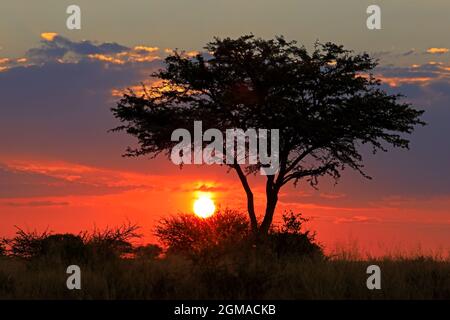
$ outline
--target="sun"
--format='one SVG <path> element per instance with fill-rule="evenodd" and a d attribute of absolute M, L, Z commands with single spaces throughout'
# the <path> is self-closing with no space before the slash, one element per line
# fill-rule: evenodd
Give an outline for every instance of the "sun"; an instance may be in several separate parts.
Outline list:
<path fill-rule="evenodd" d="M 215 211 L 215 205 L 213 201 L 210 197 L 206 196 L 201 196 L 196 200 L 195 200 L 193 208 L 195 214 L 200 217 L 205 218 L 207 218 L 213 215 Z"/>

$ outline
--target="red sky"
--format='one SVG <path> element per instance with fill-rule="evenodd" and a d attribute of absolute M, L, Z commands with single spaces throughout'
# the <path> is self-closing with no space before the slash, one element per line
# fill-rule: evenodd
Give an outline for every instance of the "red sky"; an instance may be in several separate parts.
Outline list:
<path fill-rule="evenodd" d="M 40 45 L 22 56 L 0 59 L 0 177 L 0 236 L 10 236 L 15 232 L 14 225 L 24 228 L 42 230 L 48 228 L 56 232 L 71 232 L 120 224 L 128 220 L 142 226 L 146 241 L 153 241 L 152 228 L 159 218 L 169 214 L 191 211 L 193 201 L 200 192 L 210 192 L 217 204 L 223 207 L 245 208 L 244 191 L 235 176 L 222 167 L 188 166 L 181 170 L 163 157 L 152 160 L 120 157 L 126 147 L 135 142 L 124 134 L 108 133 L 117 123 L 109 109 L 118 101 L 118 93 L 147 79 L 150 72 L 160 67 L 165 51 L 152 45 L 128 47 L 112 42 L 106 46 L 95 42 L 77 42 L 61 36 L 50 37 L 42 37 Z M 296 188 L 290 186 L 281 192 L 277 217 L 283 209 L 293 209 L 312 219 L 307 226 L 317 232 L 317 238 L 330 250 L 340 244 L 350 245 L 357 243 L 363 251 L 379 254 L 399 250 L 440 250 L 447 252 L 450 248 L 450 146 L 447 139 L 450 134 L 450 62 L 448 52 L 438 53 L 426 47 L 407 54 L 408 63 L 384 63 L 377 69 L 377 73 L 385 82 L 385 90 L 405 94 L 408 100 L 426 110 L 424 118 L 429 124 L 412 135 L 411 151 L 392 151 L 374 156 L 364 149 L 366 171 L 375 179 L 367 180 L 352 172 L 345 172 L 337 187 L 329 181 L 322 181 L 317 191 L 302 183 Z M 258 176 L 250 180 L 255 189 L 258 210 L 262 212 L 264 177 Z M 382 55 L 387 62 L 393 56 L 397 61 L 403 52 L 387 52 Z"/>
<path fill-rule="evenodd" d="M 157 220 L 165 215 L 180 212 L 191 212 L 194 199 L 201 193 L 209 193 L 220 207 L 245 208 L 244 194 L 239 183 L 231 173 L 227 174 L 225 168 L 219 167 L 198 168 L 192 167 L 181 170 L 170 162 L 165 174 L 158 175 L 110 169 L 52 160 L 40 161 L 28 159 L 4 161 L 11 172 L 28 176 L 22 179 L 22 186 L 36 189 L 27 196 L 2 199 L 0 205 L 2 220 L 0 234 L 9 236 L 14 233 L 14 225 L 27 229 L 44 230 L 48 228 L 56 232 L 74 232 L 117 225 L 127 221 L 138 223 L 146 237 L 141 241 L 155 241 L 152 235 L 152 228 Z M 278 213 L 285 209 L 293 209 L 312 219 L 306 226 L 317 232 L 317 238 L 330 252 L 337 246 L 351 247 L 356 245 L 364 252 L 380 254 L 392 251 L 414 251 L 418 249 L 445 251 L 449 244 L 450 221 L 447 209 L 450 205 L 450 197 L 434 197 L 419 199 L 396 197 L 386 197 L 377 201 L 362 202 L 352 201 L 352 194 L 340 189 L 336 190 L 325 182 L 323 187 L 329 191 L 315 190 L 305 185 L 288 188 L 281 193 Z M 255 189 L 257 208 L 261 212 L 264 204 L 263 177 L 258 176 L 251 181 Z M 368 182 L 353 175 L 358 186 L 363 188 Z M 162 158 L 147 162 L 150 167 L 153 162 L 169 162 Z M 45 182 L 43 177 L 52 179 Z M 136 159 L 126 159 L 132 163 Z M 36 175 L 41 179 L 32 179 Z"/>

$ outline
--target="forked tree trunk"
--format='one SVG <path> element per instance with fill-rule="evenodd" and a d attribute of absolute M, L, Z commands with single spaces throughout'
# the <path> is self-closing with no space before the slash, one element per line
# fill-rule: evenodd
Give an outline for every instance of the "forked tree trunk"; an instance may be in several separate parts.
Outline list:
<path fill-rule="evenodd" d="M 249 184 L 246 177 L 244 173 L 239 165 L 232 166 L 237 172 L 243 187 L 246 193 L 247 201 L 247 210 L 249 215 L 252 233 L 256 239 L 262 239 L 266 237 L 270 229 L 278 200 L 278 194 L 281 187 L 275 183 L 273 177 L 268 179 L 266 186 L 266 207 L 264 217 L 261 225 L 258 225 L 254 204 L 254 197 Z"/>
<path fill-rule="evenodd" d="M 264 218 L 259 228 L 258 233 L 259 237 L 263 237 L 267 236 L 268 233 L 272 224 L 275 211 L 278 200 L 278 191 L 272 191 L 267 195 L 266 204 L 266 208 Z"/>
<path fill-rule="evenodd" d="M 268 235 L 270 228 L 272 224 L 275 211 L 278 200 L 278 190 L 273 190 L 266 195 L 266 207 L 262 224 L 258 225 L 255 212 L 253 194 L 251 193 L 247 193 L 247 206 L 249 217 L 250 217 L 251 227 L 253 234 L 256 239 L 264 239 Z"/>

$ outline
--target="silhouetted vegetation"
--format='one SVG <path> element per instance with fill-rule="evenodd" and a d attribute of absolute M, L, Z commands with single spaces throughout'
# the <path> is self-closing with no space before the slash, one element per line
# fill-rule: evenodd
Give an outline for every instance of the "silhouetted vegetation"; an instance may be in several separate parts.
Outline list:
<path fill-rule="evenodd" d="M 313 257 L 317 258 L 323 256 L 322 248 L 315 242 L 315 233 L 313 233 L 309 230 L 302 231 L 303 227 L 303 223 L 310 221 L 299 213 L 295 214 L 292 210 L 287 212 L 283 213 L 282 218 L 283 221 L 281 225 L 276 227 L 269 234 L 268 240 L 267 242 L 270 247 L 270 250 L 274 252 L 279 256 L 285 255 L 286 256 L 292 256 L 292 255 Z"/>
<path fill-rule="evenodd" d="M 271 228 L 268 236 L 263 239 L 255 238 L 251 231 L 249 219 L 244 213 L 228 209 L 219 211 L 210 218 L 205 219 L 189 214 L 181 214 L 162 219 L 154 232 L 167 249 L 167 254 L 182 254 L 194 259 L 207 259 L 214 262 L 220 257 L 225 255 L 241 257 L 242 253 L 267 255 L 274 254 L 278 256 L 286 254 L 293 255 L 293 254 L 319 257 L 323 255 L 321 247 L 314 242 L 314 235 L 308 231 L 302 232 L 302 224 L 307 221 L 302 215 L 289 212 L 283 213 L 283 223 L 279 226 Z"/>
<path fill-rule="evenodd" d="M 135 257 L 139 259 L 153 259 L 157 258 L 163 253 L 163 249 L 159 246 L 154 244 L 147 244 L 142 246 L 138 246 L 135 248 L 133 250 Z"/>
<path fill-rule="evenodd" d="M 168 254 L 176 253 L 183 254 L 193 257 L 201 255 L 208 252 L 220 254 L 224 251 L 241 243 L 248 239 L 250 230 L 248 219 L 245 215 L 237 211 L 227 209 L 220 210 L 208 219 L 204 219 L 191 214 L 181 214 L 162 219 L 156 227 L 155 234 L 166 247 Z"/>
<path fill-rule="evenodd" d="M 363 158 L 359 147 L 365 143 L 375 151 L 387 151 L 389 147 L 409 148 L 408 134 L 412 133 L 416 126 L 425 124 L 420 118 L 423 112 L 414 108 L 411 104 L 401 101 L 401 96 L 388 94 L 372 72 L 378 63 L 366 53 L 357 54 L 333 43 L 316 43 L 312 52 L 292 41 L 287 41 L 282 37 L 266 40 L 247 35 L 235 39 L 228 38 L 222 39 L 216 38 L 205 46 L 207 54 L 190 57 L 181 52 L 176 52 L 165 59 L 165 68 L 152 75 L 159 80 L 158 85 L 143 89 L 144 93 L 139 95 L 132 91 L 124 95 L 112 112 L 123 124 L 113 130 L 126 132 L 137 138 L 138 148 L 128 148 L 127 156 L 136 156 L 165 154 L 169 157 L 172 149 L 178 142 L 171 139 L 174 130 L 182 128 L 194 135 L 193 121 L 202 121 L 203 130 L 214 128 L 224 135 L 227 129 L 279 129 L 279 169 L 276 174 L 266 176 L 266 207 L 259 222 L 255 210 L 253 193 L 246 177 L 268 166 L 259 157 L 256 164 L 238 162 L 235 155 L 234 161 L 221 161 L 237 174 L 247 197 L 247 212 L 249 216 L 252 232 L 263 237 L 269 233 L 277 204 L 279 193 L 283 186 L 305 180 L 313 186 L 318 184 L 319 178 L 329 176 L 337 181 L 345 168 L 350 168 L 369 178 L 363 170 Z M 248 160 L 249 152 L 238 156 Z"/>
<path fill-rule="evenodd" d="M 68 234 L 53 234 L 47 230 L 41 233 L 34 231 L 26 231 L 17 227 L 16 235 L 12 238 L 2 240 L 3 249 L 5 254 L 12 257 L 31 260 L 34 259 L 57 259 L 68 263 L 72 262 L 79 263 L 90 261 L 108 260 L 114 258 L 119 258 L 127 254 L 133 253 L 133 247 L 130 241 L 134 238 L 138 238 L 141 236 L 137 232 L 138 226 L 128 223 L 115 228 L 107 228 L 103 230 L 94 230 L 91 234 L 87 232 L 82 232 L 78 235 Z"/>
<path fill-rule="evenodd" d="M 86 299 L 450 299 L 450 257 L 417 255 L 362 259 L 360 255 L 342 252 L 326 257 L 310 231 L 304 229 L 305 218 L 293 212 L 285 212 L 281 223 L 271 229 L 265 241 L 255 243 L 246 214 L 226 208 L 207 220 L 192 215 L 180 214 L 163 219 L 155 230 L 164 248 L 154 244 L 132 246 L 133 239 L 140 236 L 137 226 L 130 224 L 89 233 L 84 231 L 78 235 L 18 230 L 16 236 L 2 241 L 3 254 L 0 258 L 0 298 L 41 299 L 47 298 Z M 371 264 L 378 264 L 382 270 L 382 290 L 369 291 L 366 287 L 366 267 Z M 82 271 L 82 290 L 69 291 L 66 287 L 66 269 L 69 264 L 78 264 Z"/>

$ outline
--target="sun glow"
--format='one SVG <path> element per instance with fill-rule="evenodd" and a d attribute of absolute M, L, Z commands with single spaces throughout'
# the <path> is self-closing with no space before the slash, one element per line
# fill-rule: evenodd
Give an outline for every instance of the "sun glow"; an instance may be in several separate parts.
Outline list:
<path fill-rule="evenodd" d="M 215 205 L 213 200 L 209 196 L 203 195 L 196 199 L 193 206 L 194 213 L 198 216 L 203 218 L 207 218 L 213 215 L 215 211 Z"/>

